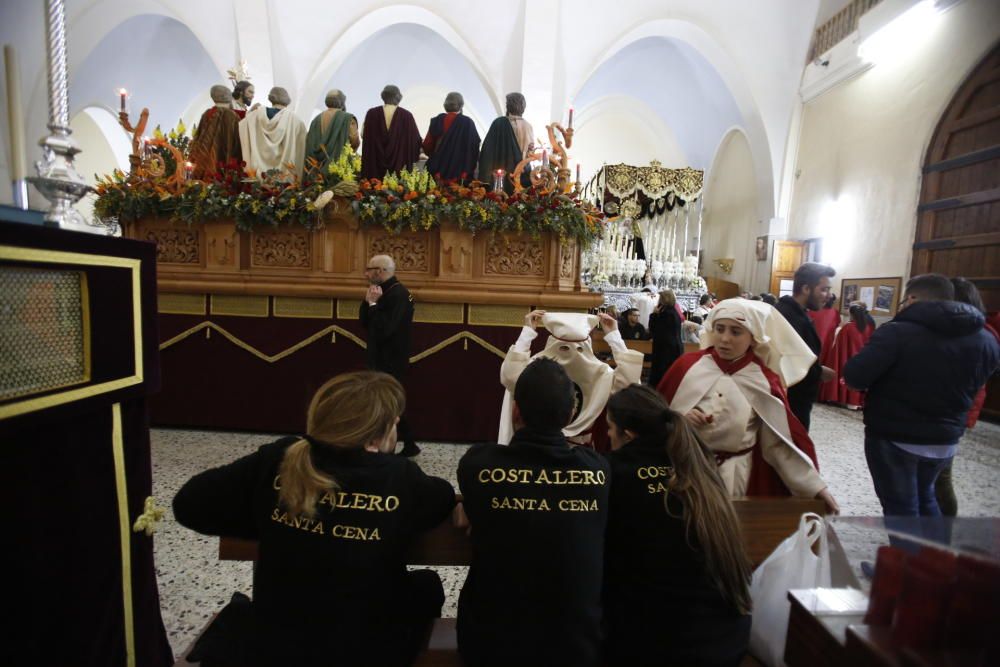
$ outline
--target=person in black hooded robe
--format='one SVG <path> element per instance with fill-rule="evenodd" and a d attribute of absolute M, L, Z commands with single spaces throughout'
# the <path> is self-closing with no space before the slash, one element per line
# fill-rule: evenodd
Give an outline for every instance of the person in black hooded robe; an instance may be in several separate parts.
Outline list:
<path fill-rule="evenodd" d="M 429 158 L 426 164 L 427 171 L 437 178 L 445 180 L 466 180 L 474 176 L 479 154 L 480 138 L 473 121 L 462 114 L 464 99 L 460 93 L 450 91 L 445 99 L 444 106 L 445 112 L 432 119 L 422 147 Z"/>
<path fill-rule="evenodd" d="M 509 195 L 513 190 L 513 184 L 510 177 L 519 162 L 530 154 L 534 149 L 534 132 L 530 124 L 522 117 L 526 107 L 525 97 L 520 92 L 506 95 L 506 114 L 495 119 L 483 140 L 479 159 L 478 180 L 490 184 L 497 170 L 504 170 L 507 175 L 504 180 L 504 189 Z M 521 173 L 521 182 L 524 187 L 530 186 L 530 165 Z"/>

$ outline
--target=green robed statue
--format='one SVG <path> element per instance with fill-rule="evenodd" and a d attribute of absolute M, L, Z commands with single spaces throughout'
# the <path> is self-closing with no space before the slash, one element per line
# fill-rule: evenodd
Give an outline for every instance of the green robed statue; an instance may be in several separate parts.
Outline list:
<path fill-rule="evenodd" d="M 346 96 L 342 91 L 335 89 L 327 93 L 325 103 L 328 108 L 317 116 L 311 123 L 307 134 L 305 155 L 307 159 L 311 157 L 318 162 L 320 171 L 326 168 L 327 164 L 338 159 L 345 144 L 349 141 L 353 149 L 357 150 L 360 144 L 357 121 L 353 115 L 346 112 Z M 307 180 L 309 168 L 307 163 Z"/>

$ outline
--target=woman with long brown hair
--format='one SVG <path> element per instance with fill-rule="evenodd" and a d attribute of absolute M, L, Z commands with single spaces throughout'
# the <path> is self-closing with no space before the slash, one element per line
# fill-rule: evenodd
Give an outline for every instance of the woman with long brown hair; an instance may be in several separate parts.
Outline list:
<path fill-rule="evenodd" d="M 607 405 L 607 418 L 612 451 L 607 455 L 611 464 L 611 490 L 605 554 L 605 623 L 607 631 L 607 658 L 610 665 L 738 665 L 749 641 L 751 600 L 749 593 L 751 567 L 741 539 L 740 525 L 712 455 L 683 417 L 669 409 L 663 397 L 650 387 L 633 384 L 613 395 Z"/>
<path fill-rule="evenodd" d="M 405 665 L 412 662 L 433 618 L 439 615 L 444 598 L 440 579 L 433 571 L 406 572 L 405 552 L 415 536 L 445 520 L 455 503 L 454 489 L 447 481 L 425 475 L 413 461 L 390 455 L 396 443 L 396 424 L 404 410 L 405 396 L 400 383 L 385 373 L 366 371 L 339 375 L 322 386 L 313 397 L 307 416 L 307 435 L 278 440 L 237 461 L 196 475 L 181 488 L 173 502 L 175 516 L 181 524 L 200 533 L 259 540 L 252 611 L 242 614 L 216 645 L 233 648 L 228 654 L 207 656 L 220 664 L 286 665 L 290 664 Z"/>

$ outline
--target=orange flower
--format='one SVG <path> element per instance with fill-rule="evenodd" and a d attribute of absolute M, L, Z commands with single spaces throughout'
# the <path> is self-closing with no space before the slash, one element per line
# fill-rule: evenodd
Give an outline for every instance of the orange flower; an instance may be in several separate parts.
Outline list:
<path fill-rule="evenodd" d="M 420 194 L 414 191 L 409 191 L 411 192 L 406 193 L 403 198 L 404 201 L 409 201 L 414 199 L 418 197 L 419 195 Z M 400 188 L 401 192 L 402 188 Z"/>

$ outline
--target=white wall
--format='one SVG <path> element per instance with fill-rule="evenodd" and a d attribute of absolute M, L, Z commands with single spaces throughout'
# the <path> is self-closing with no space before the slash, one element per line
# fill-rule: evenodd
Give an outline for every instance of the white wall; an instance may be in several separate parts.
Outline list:
<path fill-rule="evenodd" d="M 843 246 L 835 257 L 823 256 L 839 272 L 835 283 L 839 291 L 839 278 L 908 276 L 915 229 L 922 163 L 934 128 L 959 86 L 1000 35 L 1000 4 L 993 0 L 965 0 L 941 15 L 935 28 L 923 35 L 910 35 L 893 60 L 881 62 L 854 79 L 835 88 L 805 105 L 796 169 L 800 172 L 795 184 L 790 217 L 789 239 L 824 237 L 824 252 L 827 256 L 830 243 Z"/>
<path fill-rule="evenodd" d="M 757 191 L 753 160 L 749 144 L 744 133 L 734 130 L 728 134 L 720 146 L 718 153 L 708 174 L 705 189 L 705 207 L 703 217 L 703 275 L 738 283 L 743 290 L 764 291 L 767 279 L 767 268 L 762 269 L 764 288 L 757 284 L 754 279 L 761 274 L 755 255 L 755 237 L 759 235 Z M 732 274 L 726 274 L 715 264 L 714 259 L 735 258 Z"/>

